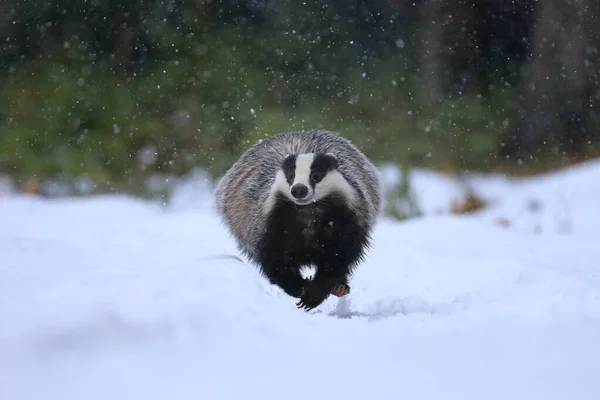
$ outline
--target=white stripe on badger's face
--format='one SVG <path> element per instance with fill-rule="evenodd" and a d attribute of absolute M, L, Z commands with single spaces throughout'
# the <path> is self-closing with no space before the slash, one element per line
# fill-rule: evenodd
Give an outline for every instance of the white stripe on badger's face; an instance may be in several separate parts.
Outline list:
<path fill-rule="evenodd" d="M 314 153 L 307 153 L 305 154 L 299 154 L 296 159 L 296 164 L 294 180 L 289 188 L 288 195 L 292 200 L 299 204 L 307 204 L 313 200 L 314 193 L 309 180 L 310 175 L 311 171 L 311 167 L 314 159 Z M 306 186 L 308 190 L 307 194 L 304 198 L 300 200 L 295 198 L 291 193 L 292 187 L 297 184 L 301 184 Z"/>
<path fill-rule="evenodd" d="M 273 185 L 271 186 L 269 195 L 263 207 L 265 214 L 268 214 L 274 206 L 276 199 L 278 193 L 282 193 L 291 200 L 299 204 L 307 204 L 311 202 L 314 194 L 309 182 L 310 173 L 312 162 L 314 158 L 314 154 L 310 153 L 305 154 L 301 154 L 296 157 L 294 173 L 294 181 L 290 184 L 287 180 L 285 174 L 282 170 L 277 171 Z M 308 192 L 304 199 L 304 202 L 294 198 L 291 193 L 291 187 L 298 182 L 307 186 Z"/>

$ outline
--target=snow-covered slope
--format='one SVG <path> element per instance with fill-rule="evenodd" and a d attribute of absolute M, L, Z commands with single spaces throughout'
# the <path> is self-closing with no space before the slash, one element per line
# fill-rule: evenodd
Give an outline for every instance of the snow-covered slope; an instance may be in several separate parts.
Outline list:
<path fill-rule="evenodd" d="M 0 400 L 33 399 L 331 399 L 600 399 L 600 215 L 600 164 L 595 163 L 540 178 L 512 182 L 500 177 L 474 177 L 476 191 L 494 203 L 491 209 L 470 216 L 430 215 L 404 223 L 382 220 L 376 229 L 373 251 L 351 281 L 352 294 L 343 299 L 332 298 L 310 314 L 295 308 L 294 301 L 264 281 L 252 266 L 224 256 L 238 253 L 214 213 L 209 192 L 182 187 L 172 208 L 117 195 L 55 201 L 13 194 L 0 197 Z M 426 172 L 415 175 L 415 186 L 429 211 L 448 203 L 459 190 L 450 179 Z M 509 227 L 498 223 L 498 217 L 512 221 Z M 534 197 L 539 207 L 527 206 Z"/>

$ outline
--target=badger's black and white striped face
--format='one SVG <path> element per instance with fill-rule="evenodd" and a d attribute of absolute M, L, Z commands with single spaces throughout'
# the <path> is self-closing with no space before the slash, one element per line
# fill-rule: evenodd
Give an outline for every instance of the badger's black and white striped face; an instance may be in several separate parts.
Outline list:
<path fill-rule="evenodd" d="M 336 157 L 331 154 L 317 153 L 305 153 L 307 154 L 290 155 L 285 158 L 281 165 L 281 169 L 277 174 L 274 186 L 275 191 L 281 192 L 298 205 L 306 205 L 320 200 L 332 194 L 336 194 L 345 198 L 348 202 L 352 201 L 354 193 L 352 187 L 337 169 L 338 165 Z"/>

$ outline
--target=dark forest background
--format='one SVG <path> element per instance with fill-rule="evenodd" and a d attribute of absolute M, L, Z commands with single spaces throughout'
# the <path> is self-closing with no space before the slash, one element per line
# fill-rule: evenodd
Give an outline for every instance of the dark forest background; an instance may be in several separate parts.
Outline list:
<path fill-rule="evenodd" d="M 259 139 L 284 130 L 326 128 L 349 137 L 376 161 L 435 168 L 447 171 L 472 170 L 529 173 L 553 168 L 599 155 L 600 1 L 591 0 L 567 1 L 351 0 L 310 1 L 272 0 L 191 0 L 118 2 L 106 0 L 3 0 L 0 4 L 0 174 L 9 174 L 21 189 L 44 191 L 44 182 L 64 182 L 75 192 L 140 191 L 155 173 L 180 177 L 199 167 L 218 177 L 245 149 Z"/>

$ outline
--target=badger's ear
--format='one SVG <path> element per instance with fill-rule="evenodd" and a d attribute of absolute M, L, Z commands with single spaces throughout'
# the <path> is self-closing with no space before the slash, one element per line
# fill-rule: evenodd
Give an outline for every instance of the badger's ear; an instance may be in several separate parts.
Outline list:
<path fill-rule="evenodd" d="M 338 161 L 336 156 L 332 153 L 326 153 L 327 161 L 328 159 L 329 169 L 336 169 L 338 166 Z"/>

